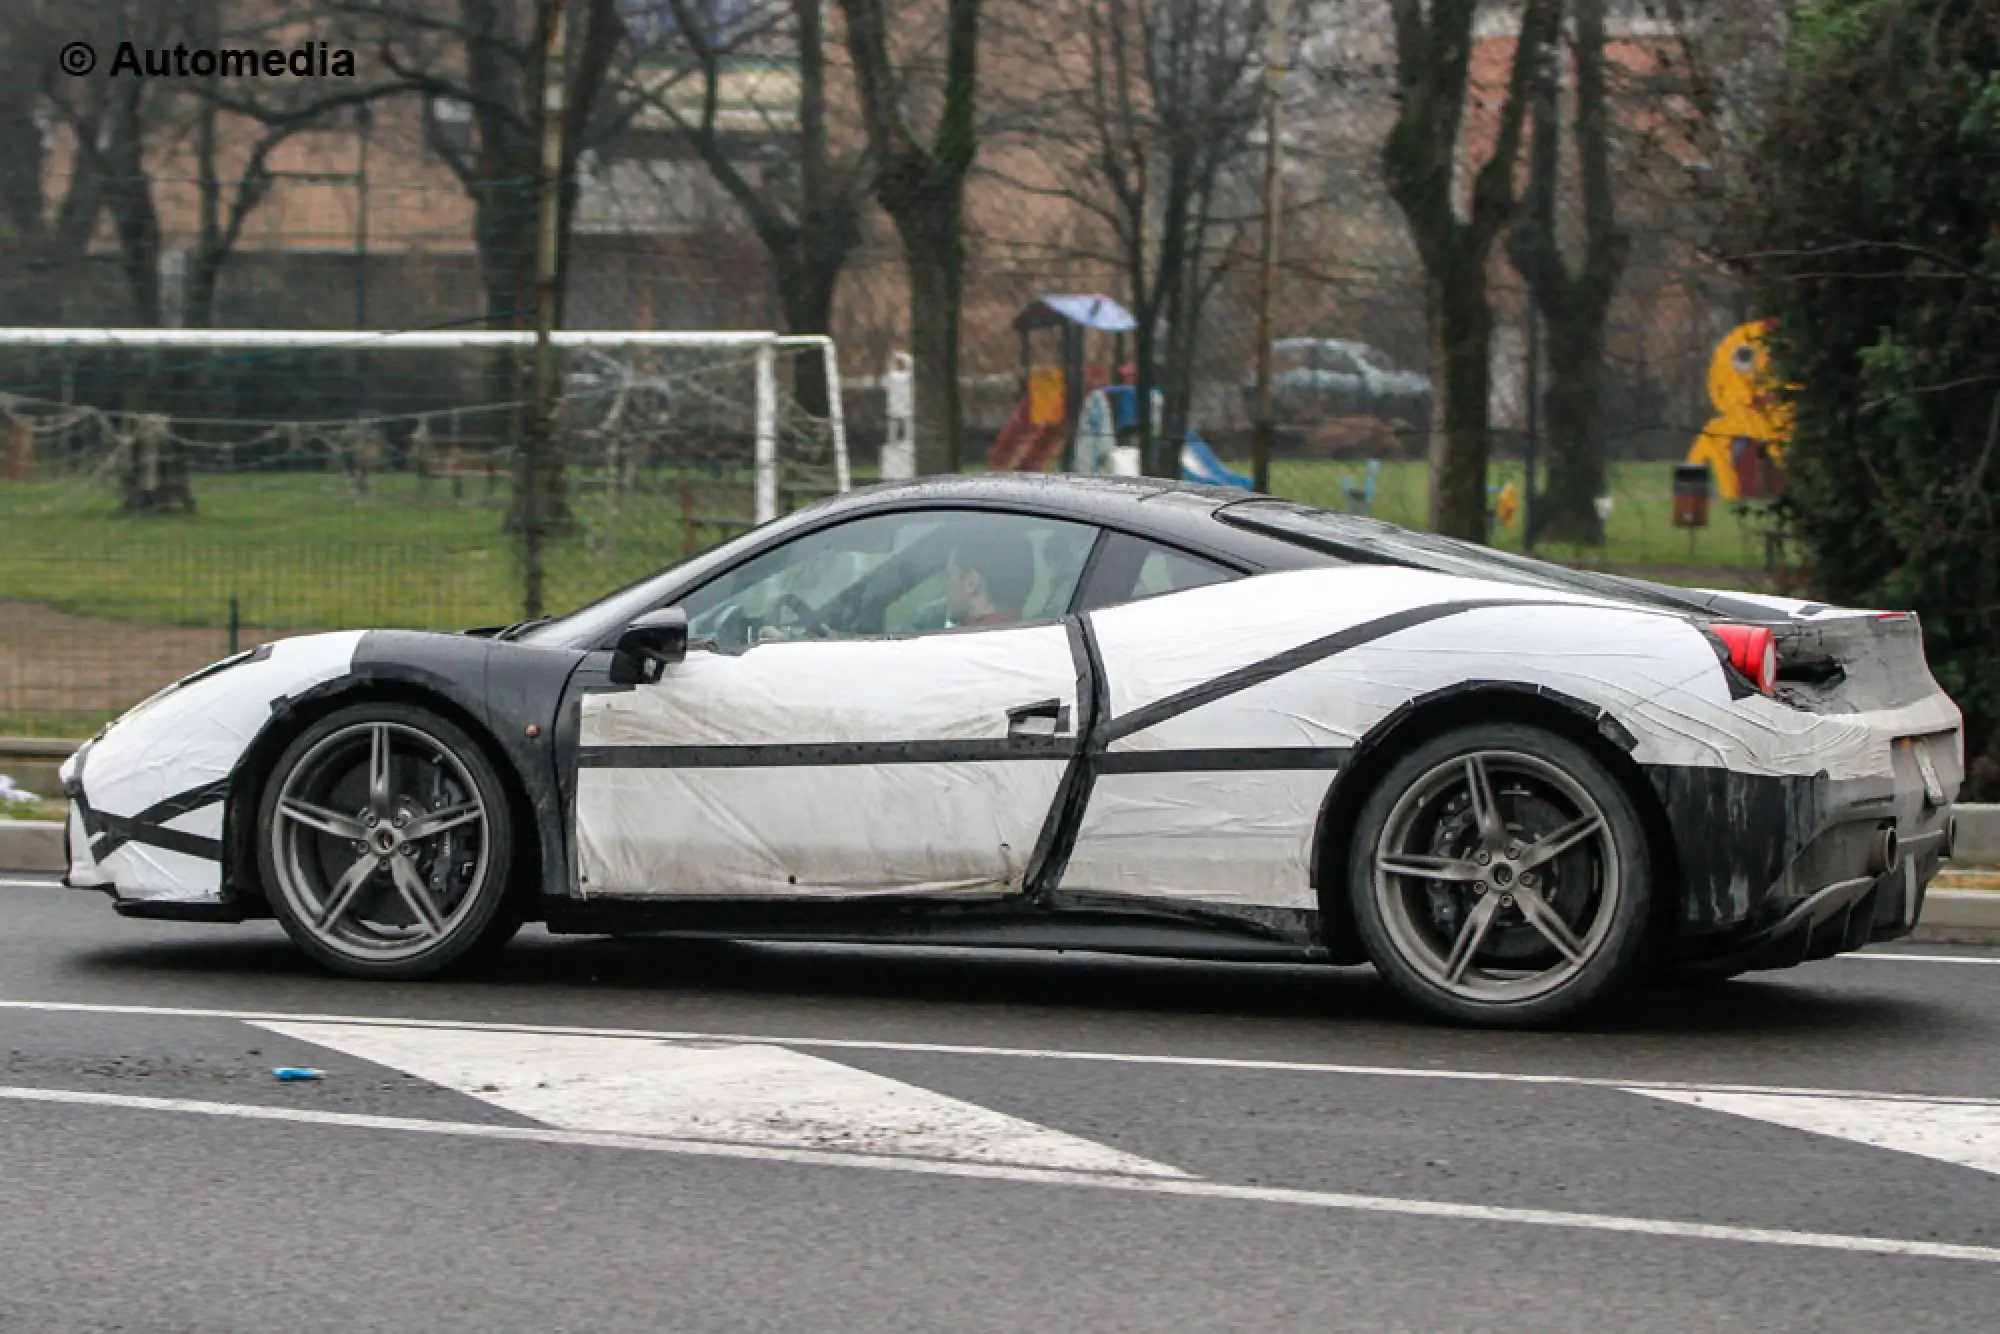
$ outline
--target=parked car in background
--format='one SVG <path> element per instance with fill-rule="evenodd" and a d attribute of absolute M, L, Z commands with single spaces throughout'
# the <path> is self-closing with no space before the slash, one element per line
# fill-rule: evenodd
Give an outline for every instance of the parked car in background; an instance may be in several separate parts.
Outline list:
<path fill-rule="evenodd" d="M 1394 428 L 1421 429 L 1430 418 L 1432 386 L 1427 375 L 1395 368 L 1383 352 L 1359 341 L 1325 338 L 1288 338 L 1273 344 L 1273 383 L 1275 420 L 1281 427 L 1303 429 L 1341 418 L 1375 417 Z M 1254 420 L 1257 386 L 1254 371 L 1245 377 L 1243 392 L 1247 411 Z"/>

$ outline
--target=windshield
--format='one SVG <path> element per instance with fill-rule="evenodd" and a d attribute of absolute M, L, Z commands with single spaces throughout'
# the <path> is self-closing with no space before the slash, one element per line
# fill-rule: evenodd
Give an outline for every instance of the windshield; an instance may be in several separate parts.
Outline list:
<path fill-rule="evenodd" d="M 1250 500 L 1227 506 L 1216 513 L 1224 522 L 1355 561 L 1403 565 L 1456 576 L 1502 581 L 1681 610 L 1708 610 L 1708 600 L 1702 594 L 1596 572 L 1577 570 L 1371 519 L 1275 500 Z"/>
<path fill-rule="evenodd" d="M 675 587 L 684 587 L 731 559 L 750 535 L 765 536 L 769 525 L 761 526 L 674 567 L 649 575 L 557 619 L 514 634 L 525 644 L 577 648 L 594 647 L 655 606 Z M 781 518 L 781 523 L 807 511 L 799 511 Z"/>

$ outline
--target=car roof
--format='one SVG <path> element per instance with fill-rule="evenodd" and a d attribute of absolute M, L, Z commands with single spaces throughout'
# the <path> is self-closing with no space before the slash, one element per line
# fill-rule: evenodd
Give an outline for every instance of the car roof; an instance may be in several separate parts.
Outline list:
<path fill-rule="evenodd" d="M 1138 512 L 1137 507 L 1165 496 L 1195 501 L 1211 510 L 1253 494 L 1240 489 L 1198 484 L 1163 478 L 1052 473 L 1001 472 L 980 474 L 948 474 L 858 487 L 827 502 L 837 506 L 889 497 L 925 501 L 976 498 L 1002 499 L 1036 505 L 1052 505 L 1097 513 Z"/>
<path fill-rule="evenodd" d="M 1258 492 L 1157 478 L 1007 472 L 1003 473 L 943 475 L 860 487 L 793 513 L 795 518 L 814 516 L 815 525 L 834 515 L 921 506 L 952 505 L 1014 509 L 1097 524 L 1140 534 L 1268 569 L 1335 563 L 1325 555 L 1215 521 L 1218 509 L 1249 499 L 1266 499 Z"/>

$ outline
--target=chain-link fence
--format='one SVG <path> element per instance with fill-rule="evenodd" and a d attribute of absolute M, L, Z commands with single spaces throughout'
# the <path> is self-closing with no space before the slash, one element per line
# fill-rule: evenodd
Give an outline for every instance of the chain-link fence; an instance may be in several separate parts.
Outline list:
<path fill-rule="evenodd" d="M 520 349 L 449 346 L 458 335 L 436 335 L 411 348 L 393 338 L 349 340 L 345 346 L 268 346 L 228 333 L 111 348 L 90 342 L 34 346 L 0 329 L 7 459 L 0 510 L 0 732 L 72 730 L 237 647 L 285 634 L 351 625 L 451 629 L 516 620 L 522 611 L 523 541 L 519 481 L 525 375 Z M 622 343 L 557 347 L 561 387 L 554 440 L 565 465 L 549 502 L 546 583 L 550 608 L 559 612 L 746 530 L 762 511 L 779 513 L 836 491 L 845 470 L 836 420 L 805 411 L 792 389 L 801 378 L 825 376 L 825 346 L 815 340 L 700 336 L 664 346 Z"/>

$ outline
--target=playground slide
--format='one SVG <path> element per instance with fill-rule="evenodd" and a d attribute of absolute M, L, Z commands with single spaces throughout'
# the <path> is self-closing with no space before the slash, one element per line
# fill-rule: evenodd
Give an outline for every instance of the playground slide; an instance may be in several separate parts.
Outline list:
<path fill-rule="evenodd" d="M 1039 423 L 1033 422 L 1024 400 L 1016 409 L 988 449 L 986 456 L 988 468 L 993 471 L 1046 471 L 1063 444 L 1066 433 L 1064 422 Z"/>
<path fill-rule="evenodd" d="M 1231 471 L 1223 465 L 1206 442 L 1190 428 L 1182 451 L 1181 468 L 1183 480 L 1204 484 L 1249 489 L 1252 485 L 1252 478 Z"/>
<path fill-rule="evenodd" d="M 1064 414 L 1062 373 L 1043 369 L 1031 374 L 1027 391 L 987 451 L 988 469 L 996 471 L 1047 471 L 1067 438 L 1067 424 Z"/>

